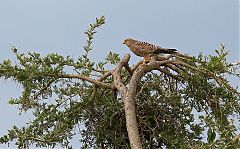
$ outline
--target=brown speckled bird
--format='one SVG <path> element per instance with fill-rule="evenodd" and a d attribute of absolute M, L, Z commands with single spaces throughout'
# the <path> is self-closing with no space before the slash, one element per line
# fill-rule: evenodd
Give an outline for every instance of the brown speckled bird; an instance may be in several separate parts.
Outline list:
<path fill-rule="evenodd" d="M 176 53 L 177 50 L 175 49 L 163 48 L 159 46 L 150 44 L 146 42 L 143 42 L 139 41 L 129 38 L 128 38 L 124 40 L 123 44 L 124 44 L 129 47 L 132 52 L 138 56 L 143 57 L 144 57 L 144 59 L 143 63 L 145 64 L 145 62 L 150 60 L 151 57 L 160 54 L 169 54 Z"/>

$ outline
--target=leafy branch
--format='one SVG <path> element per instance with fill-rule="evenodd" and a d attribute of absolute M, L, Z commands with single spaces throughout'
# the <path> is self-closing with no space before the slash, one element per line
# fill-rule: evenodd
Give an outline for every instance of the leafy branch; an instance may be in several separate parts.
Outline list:
<path fill-rule="evenodd" d="M 89 27 L 86 32 L 84 32 L 87 36 L 86 45 L 84 47 L 85 53 L 82 57 L 84 58 L 84 62 L 85 66 L 88 66 L 89 58 L 87 57 L 89 52 L 89 51 L 93 50 L 92 44 L 93 42 L 93 37 L 96 32 L 96 28 L 100 27 L 101 26 L 104 24 L 105 24 L 105 17 L 103 16 L 99 17 L 101 18 L 96 18 L 96 22 L 92 24 L 89 25 Z"/>

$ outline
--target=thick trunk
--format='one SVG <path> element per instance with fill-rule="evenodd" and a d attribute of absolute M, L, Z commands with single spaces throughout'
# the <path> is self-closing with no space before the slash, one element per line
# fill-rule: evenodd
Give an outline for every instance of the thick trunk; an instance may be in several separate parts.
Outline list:
<path fill-rule="evenodd" d="M 124 101 L 124 107 L 126 119 L 126 125 L 128 133 L 128 135 L 130 143 L 132 149 L 142 149 L 143 147 L 141 142 L 140 135 L 138 130 L 138 126 L 136 112 L 135 98 L 137 89 L 137 86 L 140 78 L 146 73 L 153 70 L 158 70 L 161 64 L 166 64 L 169 60 L 158 62 L 154 60 L 149 63 L 150 64 L 144 65 L 138 65 L 131 70 L 128 65 L 128 62 L 130 58 L 130 55 L 125 55 L 125 56 L 118 64 L 116 68 L 112 73 L 114 80 L 114 85 L 116 89 L 120 92 L 122 100 Z M 121 71 L 124 66 L 132 75 L 130 81 L 127 86 L 123 83 L 121 76 Z"/>
<path fill-rule="evenodd" d="M 129 87 L 127 91 L 126 97 L 124 101 L 124 106 L 126 118 L 126 125 L 130 142 L 131 146 L 132 149 L 142 149 L 142 146 L 140 137 L 138 129 L 138 126 L 136 114 L 136 109 L 135 102 L 134 98 L 136 94 L 136 90 L 137 86 L 129 86 Z"/>
<path fill-rule="evenodd" d="M 121 76 L 121 70 L 124 66 L 128 66 L 128 62 L 130 58 L 130 55 L 125 55 L 121 62 L 119 62 L 115 70 L 112 72 L 114 80 L 114 84 L 117 90 L 119 91 L 124 102 L 124 106 L 126 118 L 126 125 L 128 133 L 128 135 L 131 146 L 132 149 L 142 149 L 142 147 L 140 137 L 138 130 L 138 125 L 136 117 L 135 105 L 134 98 L 136 90 L 136 86 L 128 86 L 128 89 L 126 86 L 122 81 Z"/>

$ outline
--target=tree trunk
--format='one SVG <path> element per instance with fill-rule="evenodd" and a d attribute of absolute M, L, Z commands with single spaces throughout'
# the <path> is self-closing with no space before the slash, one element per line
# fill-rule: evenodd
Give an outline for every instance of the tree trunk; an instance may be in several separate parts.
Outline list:
<path fill-rule="evenodd" d="M 124 107 L 126 119 L 126 125 L 128 133 L 128 135 L 130 143 L 132 149 L 142 149 L 142 146 L 140 136 L 138 130 L 138 125 L 136 117 L 135 105 L 134 98 L 136 90 L 136 86 L 134 86 L 135 83 L 132 84 L 134 85 L 129 85 L 128 88 L 126 87 L 121 78 L 121 70 L 123 67 L 128 65 L 128 62 L 130 58 L 130 57 L 129 53 L 128 55 L 125 55 L 123 59 L 119 62 L 116 68 L 112 73 L 114 80 L 114 84 L 117 90 L 120 92 L 122 100 L 124 101 Z"/>
<path fill-rule="evenodd" d="M 130 142 L 131 146 L 132 149 L 142 149 L 142 146 L 140 136 L 138 129 L 138 125 L 137 121 L 136 112 L 135 100 L 134 99 L 136 91 L 137 86 L 129 85 L 129 87 L 127 91 L 126 97 L 124 101 L 124 105 L 126 120 L 126 125 Z"/>
<path fill-rule="evenodd" d="M 114 80 L 114 85 L 116 89 L 120 92 L 122 100 L 124 101 L 124 107 L 126 119 L 126 125 L 128 133 L 128 135 L 130 143 L 132 149 L 142 149 L 143 147 L 141 142 L 140 135 L 138 130 L 138 126 L 136 112 L 135 98 L 137 90 L 137 86 L 140 78 L 146 73 L 153 70 L 158 70 L 161 65 L 165 64 L 170 61 L 169 60 L 157 61 L 154 59 L 150 61 L 147 65 L 137 65 L 134 69 L 130 70 L 128 66 L 128 62 L 130 58 L 130 55 L 126 54 L 124 57 L 117 65 L 115 70 L 112 73 Z M 121 78 L 121 71 L 123 67 L 127 67 L 126 68 L 132 75 L 127 87 L 126 86 L 123 82 Z"/>

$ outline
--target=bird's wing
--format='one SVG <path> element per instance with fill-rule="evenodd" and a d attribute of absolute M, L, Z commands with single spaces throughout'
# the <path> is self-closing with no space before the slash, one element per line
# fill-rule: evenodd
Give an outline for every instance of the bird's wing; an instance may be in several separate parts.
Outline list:
<path fill-rule="evenodd" d="M 140 48 L 138 49 L 141 49 L 143 53 L 156 54 L 162 53 L 165 54 L 169 54 L 176 53 L 177 51 L 176 49 L 164 48 L 161 47 L 156 45 L 151 44 L 146 42 L 141 42 L 139 41 L 134 44 L 138 47 Z"/>
<path fill-rule="evenodd" d="M 161 47 L 147 43 L 148 42 L 143 42 L 137 41 L 131 46 L 134 48 L 140 50 L 145 53 L 155 53 L 156 50 L 161 49 Z"/>

